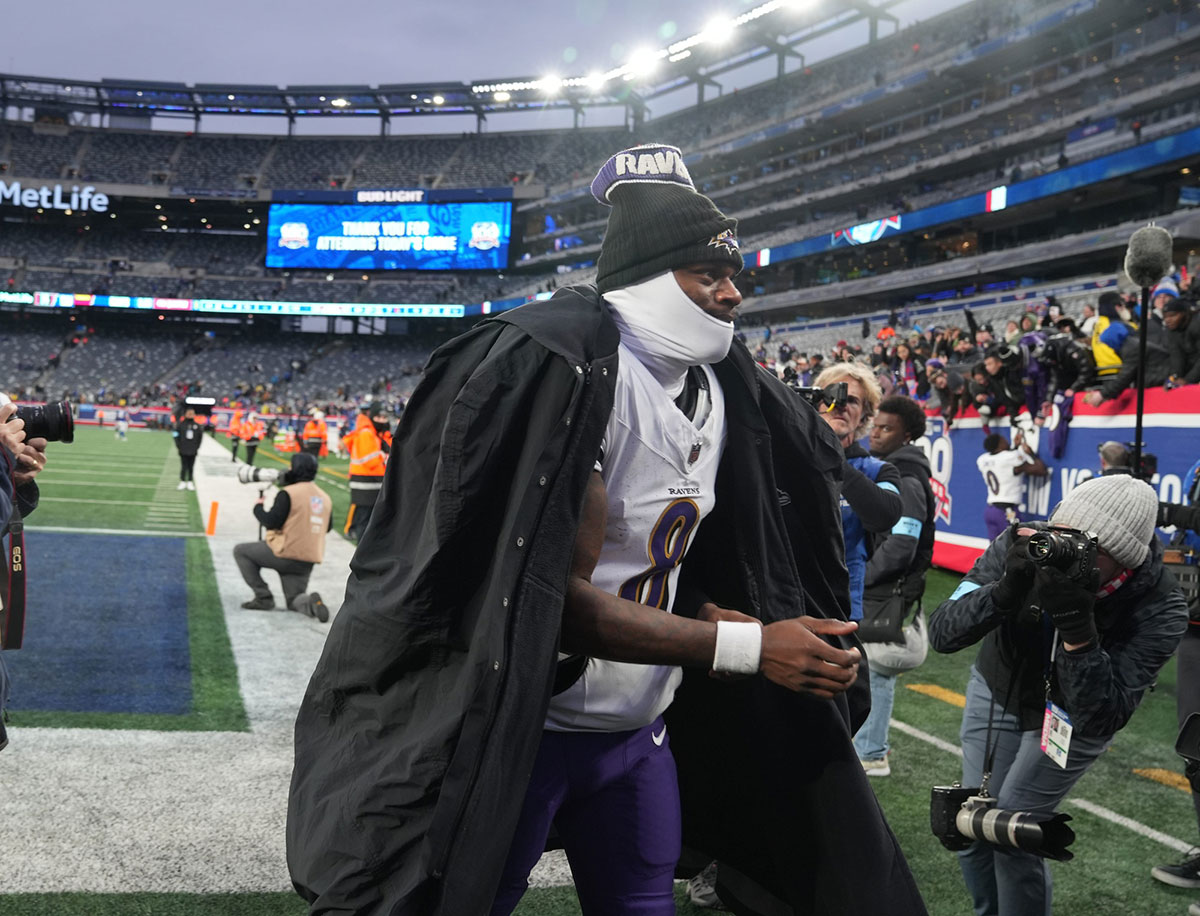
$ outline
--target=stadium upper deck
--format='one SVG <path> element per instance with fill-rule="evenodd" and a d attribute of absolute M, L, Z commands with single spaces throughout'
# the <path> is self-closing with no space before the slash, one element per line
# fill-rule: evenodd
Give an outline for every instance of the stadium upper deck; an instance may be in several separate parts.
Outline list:
<path fill-rule="evenodd" d="M 911 270 L 912 284 L 885 283 L 877 297 L 849 303 L 858 307 L 883 304 L 878 296 L 903 297 L 925 282 L 917 268 L 977 254 L 1029 248 L 1038 253 L 1044 239 L 1086 232 L 1174 210 L 1181 187 L 1196 181 L 1161 165 L 1077 184 L 1070 197 L 1048 195 L 1044 202 L 839 250 L 833 244 L 783 265 L 763 263 L 757 252 L 833 234 L 1047 173 L 1194 128 L 1200 118 L 1200 3 L 1152 2 L 1144 8 L 1109 0 L 1023 1 L 998 15 L 990 4 L 974 3 L 843 55 L 625 130 L 607 129 L 351 140 L 153 134 L 0 122 L 0 180 L 86 181 L 111 194 L 123 228 L 82 214 L 15 223 L 10 209 L 0 239 L 0 269 L 8 268 L 10 287 L 139 294 L 377 302 L 514 300 L 564 282 L 586 281 L 605 217 L 586 192 L 586 182 L 605 156 L 636 139 L 667 140 L 685 148 L 696 184 L 741 221 L 744 250 L 755 255 L 746 285 L 783 307 L 843 300 L 839 282 Z M 261 203 L 276 188 L 482 185 L 515 184 L 525 239 L 508 277 L 331 275 L 265 270 Z M 1043 271 L 1021 258 L 1027 276 L 1095 270 L 1095 263 Z M 174 233 L 149 231 L 168 214 Z"/>

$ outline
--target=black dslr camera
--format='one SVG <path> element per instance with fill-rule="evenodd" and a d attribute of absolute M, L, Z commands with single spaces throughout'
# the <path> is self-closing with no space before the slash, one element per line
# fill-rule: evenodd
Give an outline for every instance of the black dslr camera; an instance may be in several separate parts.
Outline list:
<path fill-rule="evenodd" d="M 1079 583 L 1088 583 L 1095 576 L 1098 545 L 1097 539 L 1085 532 L 1066 528 L 1054 528 L 1040 531 L 1029 537 L 1027 548 L 1030 558 L 1039 566 L 1058 569 Z"/>
<path fill-rule="evenodd" d="M 1036 814 L 996 808 L 996 800 L 979 787 L 969 788 L 956 784 L 952 786 L 934 786 L 931 791 L 930 819 L 932 832 L 945 848 L 954 851 L 964 850 L 977 840 L 995 845 L 1016 848 L 1032 854 L 1066 862 L 1074 857 L 1068 848 L 1075 838 L 1075 833 L 1066 823 L 1072 819 L 1069 814 Z"/>
<path fill-rule="evenodd" d="M 65 401 L 60 401 L 38 406 L 18 406 L 15 416 L 23 420 L 25 425 L 26 439 L 43 438 L 49 441 L 73 442 L 74 432 L 74 423 L 70 403 Z"/>
<path fill-rule="evenodd" d="M 796 384 L 791 385 L 792 389 L 819 411 L 845 407 L 848 396 L 848 383 L 842 381 L 822 388 L 818 387 L 807 387 Z"/>

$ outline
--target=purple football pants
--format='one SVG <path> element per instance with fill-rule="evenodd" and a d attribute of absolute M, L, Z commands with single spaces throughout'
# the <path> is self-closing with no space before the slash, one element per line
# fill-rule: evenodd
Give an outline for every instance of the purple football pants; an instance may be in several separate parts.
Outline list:
<path fill-rule="evenodd" d="M 671 916 L 675 913 L 672 876 L 681 851 L 681 815 L 676 769 L 661 716 L 650 726 L 627 732 L 544 732 L 497 896 L 491 911 L 492 916 L 510 915 L 527 888 L 528 875 L 541 857 L 552 822 L 556 827 L 569 861 L 584 916 L 631 914 L 638 916 Z"/>
<path fill-rule="evenodd" d="M 1024 521 L 1024 518 L 1017 509 L 1007 510 L 1000 506 L 988 503 L 983 514 L 989 540 L 994 540 L 1008 528 L 1012 521 Z M 1012 511 L 1012 518 L 1011 522 L 1008 513 Z"/>

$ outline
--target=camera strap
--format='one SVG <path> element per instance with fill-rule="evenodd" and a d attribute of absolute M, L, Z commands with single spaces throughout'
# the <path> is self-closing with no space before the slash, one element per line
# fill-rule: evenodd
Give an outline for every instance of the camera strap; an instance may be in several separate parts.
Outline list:
<path fill-rule="evenodd" d="M 7 580 L 3 591 L 4 605 L 0 613 L 0 649 L 18 649 L 22 646 L 25 615 L 25 557 L 23 521 L 14 502 L 9 529 L 9 544 L 3 570 Z"/>
<path fill-rule="evenodd" d="M 1047 704 L 1051 702 L 1052 679 L 1058 642 L 1056 629 L 1051 621 L 1049 614 L 1043 611 L 1041 619 L 1044 637 L 1044 643 L 1048 643 L 1048 649 L 1044 654 L 1043 680 L 1044 690 L 1044 699 Z"/>
<path fill-rule="evenodd" d="M 985 746 L 983 770 L 981 775 L 979 795 L 986 797 L 989 795 L 988 790 L 996 753 L 998 748 L 998 742 L 993 743 L 993 730 L 996 702 L 994 692 L 991 692 L 991 698 L 989 711 L 988 728 L 985 740 Z M 1019 678 L 1021 663 L 1019 659 L 1012 671 L 1004 706 L 1008 707 Z"/>

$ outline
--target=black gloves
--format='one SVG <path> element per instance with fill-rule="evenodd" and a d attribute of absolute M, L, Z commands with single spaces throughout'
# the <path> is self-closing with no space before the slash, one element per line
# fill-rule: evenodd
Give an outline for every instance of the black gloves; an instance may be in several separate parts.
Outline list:
<path fill-rule="evenodd" d="M 1014 539 L 1008 551 L 1005 564 L 1005 572 L 993 588 L 991 596 L 994 606 L 1003 613 L 1011 614 L 1021 607 L 1034 582 L 1037 567 L 1027 552 L 1028 536 Z"/>
<path fill-rule="evenodd" d="M 1054 623 L 1064 643 L 1071 644 L 1084 644 L 1098 639 L 1093 614 L 1095 595 L 1088 585 L 1080 583 L 1058 569 L 1050 567 L 1040 567 L 1037 571 L 1036 586 L 1039 603 Z"/>

